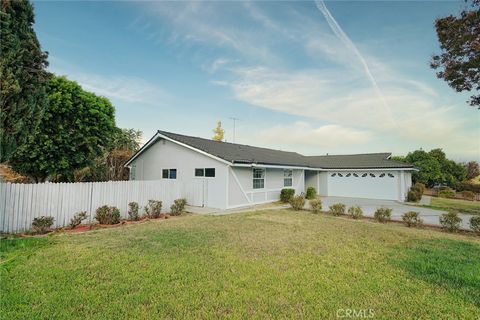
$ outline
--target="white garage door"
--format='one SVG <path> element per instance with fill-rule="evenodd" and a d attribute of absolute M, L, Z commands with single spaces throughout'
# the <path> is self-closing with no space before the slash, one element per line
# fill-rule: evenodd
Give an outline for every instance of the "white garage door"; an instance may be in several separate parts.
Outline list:
<path fill-rule="evenodd" d="M 328 172 L 328 196 L 351 197 L 374 199 L 379 199 L 398 200 L 399 196 L 398 184 L 398 172 L 394 171 L 390 172 L 370 171 L 354 171 L 350 172 Z"/>

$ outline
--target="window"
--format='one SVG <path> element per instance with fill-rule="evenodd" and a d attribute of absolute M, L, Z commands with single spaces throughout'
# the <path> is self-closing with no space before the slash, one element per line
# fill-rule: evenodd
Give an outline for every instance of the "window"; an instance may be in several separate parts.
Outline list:
<path fill-rule="evenodd" d="M 198 177 L 203 177 L 204 175 L 204 168 L 196 168 L 195 171 L 195 176 Z"/>
<path fill-rule="evenodd" d="M 351 175 L 351 173 L 349 173 L 345 176 L 348 177 L 352 176 Z"/>
<path fill-rule="evenodd" d="M 261 168 L 254 168 L 253 171 L 253 189 L 262 189 L 264 188 L 265 176 L 265 169 Z"/>
<path fill-rule="evenodd" d="M 332 176 L 330 177 L 335 177 L 336 175 L 336 173 L 334 173 L 330 175 Z"/>
<path fill-rule="evenodd" d="M 355 177 L 359 177 L 357 173 L 353 173 L 354 178 Z"/>
<path fill-rule="evenodd" d="M 365 173 L 361 175 L 363 176 L 361 177 L 367 177 L 367 173 Z"/>
<path fill-rule="evenodd" d="M 163 169 L 162 172 L 162 178 L 165 179 L 176 179 L 177 177 L 177 169 Z"/>
<path fill-rule="evenodd" d="M 394 175 L 390 173 L 388 173 L 388 176 L 392 178 L 394 177 Z"/>
<path fill-rule="evenodd" d="M 205 168 L 205 177 L 215 177 L 215 168 Z"/>
<path fill-rule="evenodd" d="M 215 168 L 196 168 L 195 171 L 195 176 L 198 177 L 215 177 Z"/>
<path fill-rule="evenodd" d="M 368 174 L 372 177 L 375 177 L 375 174 L 372 173 Z"/>
<path fill-rule="evenodd" d="M 382 178 L 385 177 L 385 173 L 382 173 L 378 176 Z"/>
<path fill-rule="evenodd" d="M 344 176 L 340 173 L 338 173 L 339 178 L 340 177 L 342 177 Z"/>
<path fill-rule="evenodd" d="M 284 187 L 291 187 L 293 184 L 293 170 L 286 169 L 285 171 L 284 169 Z"/>

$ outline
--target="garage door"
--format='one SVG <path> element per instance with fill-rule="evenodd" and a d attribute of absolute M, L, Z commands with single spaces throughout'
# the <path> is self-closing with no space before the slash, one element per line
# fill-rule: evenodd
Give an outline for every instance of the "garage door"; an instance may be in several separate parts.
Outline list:
<path fill-rule="evenodd" d="M 399 194 L 398 185 L 398 172 L 361 171 L 354 171 L 350 172 L 328 172 L 328 196 L 353 197 L 375 199 L 379 199 L 398 200 Z"/>

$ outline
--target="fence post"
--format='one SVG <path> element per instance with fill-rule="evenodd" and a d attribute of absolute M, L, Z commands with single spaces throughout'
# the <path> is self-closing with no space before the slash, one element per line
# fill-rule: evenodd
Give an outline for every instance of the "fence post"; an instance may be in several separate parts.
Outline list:
<path fill-rule="evenodd" d="M 93 182 L 90 182 L 90 195 L 89 212 L 89 223 L 91 223 L 92 219 L 92 213 L 93 197 Z"/>

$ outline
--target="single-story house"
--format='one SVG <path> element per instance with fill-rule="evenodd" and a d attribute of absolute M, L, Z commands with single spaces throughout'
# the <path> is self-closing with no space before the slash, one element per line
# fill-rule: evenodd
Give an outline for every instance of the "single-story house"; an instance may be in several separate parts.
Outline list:
<path fill-rule="evenodd" d="M 314 186 L 319 196 L 329 196 L 352 197 L 404 201 L 412 183 L 411 174 L 415 169 L 412 165 L 388 159 L 391 153 L 381 153 L 342 155 L 305 156 L 297 153 L 212 140 L 162 131 L 158 131 L 126 164 L 130 169 L 130 180 L 178 179 L 189 181 L 193 179 L 203 179 L 209 189 L 203 205 L 215 208 L 226 209 L 277 201 L 282 188 L 294 188 L 297 194 L 305 192 L 308 187 Z"/>

